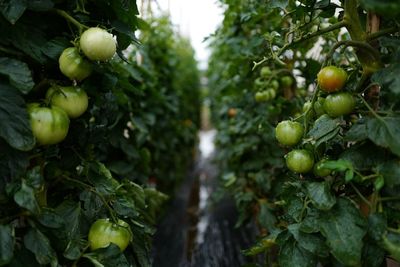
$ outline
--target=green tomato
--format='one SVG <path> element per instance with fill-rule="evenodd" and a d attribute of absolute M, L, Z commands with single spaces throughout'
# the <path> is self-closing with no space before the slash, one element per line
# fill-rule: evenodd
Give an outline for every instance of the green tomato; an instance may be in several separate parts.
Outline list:
<path fill-rule="evenodd" d="M 112 243 L 118 246 L 123 252 L 129 244 L 132 238 L 132 234 L 130 228 L 128 224 L 122 220 L 118 220 L 117 225 L 108 219 L 98 219 L 91 225 L 88 236 L 88 239 L 91 250 L 108 247 Z"/>
<path fill-rule="evenodd" d="M 320 71 L 317 76 L 318 83 L 319 85 L 322 90 L 328 93 L 335 92 L 341 90 L 345 84 L 347 79 L 347 74 L 343 69 L 333 66 L 327 66 L 320 70 Z"/>
<path fill-rule="evenodd" d="M 268 96 L 265 91 L 261 91 L 263 92 L 256 92 L 255 97 L 254 95 L 256 102 L 264 102 L 268 100 Z"/>
<path fill-rule="evenodd" d="M 270 83 L 270 87 L 275 90 L 278 90 L 280 86 L 280 85 L 279 81 L 278 81 L 274 79 L 274 81 L 273 79 Z"/>
<path fill-rule="evenodd" d="M 116 51 L 116 42 L 113 37 L 113 35 L 109 33 L 105 30 L 97 27 L 93 27 L 83 32 L 80 38 L 80 47 L 85 55 L 91 60 L 102 61 L 107 61 L 111 59 L 114 55 Z"/>
<path fill-rule="evenodd" d="M 314 165 L 313 172 L 317 177 L 325 177 L 331 174 L 331 170 L 323 167 L 324 162 L 328 161 L 326 160 L 328 159 L 322 159 Z"/>
<path fill-rule="evenodd" d="M 299 142 L 302 138 L 304 130 L 303 131 L 303 126 L 298 122 L 291 121 L 287 120 L 283 121 L 282 121 L 276 126 L 275 131 L 275 135 L 278 142 L 284 145 L 291 146 L 293 146 L 299 143 Z"/>
<path fill-rule="evenodd" d="M 281 78 L 280 81 L 281 84 L 283 88 L 290 88 L 293 84 L 293 78 L 290 76 L 285 76 Z"/>
<path fill-rule="evenodd" d="M 338 92 L 340 93 L 331 94 L 327 96 L 323 104 L 323 107 L 326 113 L 331 117 L 335 118 L 340 116 L 349 114 L 354 110 L 355 106 L 355 100 L 353 96 L 349 93 L 345 92 Z"/>
<path fill-rule="evenodd" d="M 261 68 L 260 72 L 260 76 L 264 78 L 268 78 L 272 73 L 271 69 L 269 67 L 265 66 Z"/>
<path fill-rule="evenodd" d="M 312 154 L 307 150 L 301 149 L 297 149 L 290 152 L 285 156 L 286 162 L 287 167 L 292 171 L 296 173 L 306 173 L 313 169 L 314 162 L 314 158 Z"/>
<path fill-rule="evenodd" d="M 265 81 L 263 79 L 259 78 L 257 78 L 256 80 L 255 78 L 254 84 L 257 89 L 265 88 L 266 84 L 267 85 Z"/>
<path fill-rule="evenodd" d="M 270 88 L 271 89 L 267 89 L 265 92 L 267 96 L 267 100 L 270 100 L 275 99 L 276 95 L 276 91 L 274 89 Z"/>
<path fill-rule="evenodd" d="M 69 125 L 70 122 L 67 114 L 61 109 L 57 107 L 40 107 L 40 103 L 33 103 L 28 105 L 28 112 L 33 135 L 38 143 L 42 145 L 50 145 L 58 143 L 64 140 L 68 133 Z"/>
<path fill-rule="evenodd" d="M 88 97 L 85 91 L 79 87 L 69 86 L 68 87 L 54 86 L 49 89 L 46 94 L 46 97 L 50 102 L 52 106 L 56 106 L 64 110 L 70 118 L 76 118 L 80 116 L 87 110 L 88 104 Z"/>
<path fill-rule="evenodd" d="M 318 117 L 319 117 L 324 114 L 325 114 L 324 107 L 323 109 L 323 104 L 325 100 L 324 98 L 320 97 L 318 97 L 317 102 L 316 100 L 313 106 L 313 109 L 315 113 L 317 116 Z"/>
<path fill-rule="evenodd" d="M 59 58 L 59 67 L 61 72 L 67 77 L 72 80 L 81 81 L 89 76 L 92 72 L 92 67 L 90 62 L 81 57 L 77 48 L 75 47 L 71 47 L 64 50 Z"/>

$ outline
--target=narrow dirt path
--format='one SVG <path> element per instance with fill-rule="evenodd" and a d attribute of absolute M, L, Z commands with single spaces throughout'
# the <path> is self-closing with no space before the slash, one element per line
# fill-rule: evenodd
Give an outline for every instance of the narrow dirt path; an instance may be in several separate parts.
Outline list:
<path fill-rule="evenodd" d="M 234 228 L 237 219 L 237 215 L 234 203 L 231 198 L 226 198 L 216 204 L 211 201 L 211 196 L 216 188 L 218 171 L 212 161 L 214 153 L 213 140 L 215 130 L 200 132 L 200 156 L 194 168 L 173 199 L 164 218 L 159 225 L 154 241 L 154 267 L 225 267 L 238 267 L 249 262 L 240 251 L 249 247 L 255 241 L 257 229 L 252 225 L 247 225 L 240 228 Z"/>

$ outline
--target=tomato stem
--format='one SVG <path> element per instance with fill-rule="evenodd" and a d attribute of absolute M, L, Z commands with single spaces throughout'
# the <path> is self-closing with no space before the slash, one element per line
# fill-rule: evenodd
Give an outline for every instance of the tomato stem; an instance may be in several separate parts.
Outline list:
<path fill-rule="evenodd" d="M 297 38 L 291 42 L 286 44 L 281 48 L 277 54 L 277 56 L 279 56 L 283 54 L 283 52 L 284 52 L 292 46 L 294 45 L 313 38 L 324 34 L 330 32 L 347 26 L 348 25 L 347 21 L 345 21 L 343 20 L 331 25 L 330 26 L 312 33 L 307 34 L 298 38 Z"/>
<path fill-rule="evenodd" d="M 349 183 L 350 185 L 356 193 L 361 200 L 369 206 L 370 209 L 372 206 L 370 202 L 366 199 L 352 182 Z"/>
<path fill-rule="evenodd" d="M 391 27 L 389 28 L 388 28 L 372 33 L 367 36 L 367 39 L 368 41 L 376 39 L 380 37 L 391 33 L 395 33 L 400 31 L 400 28 L 398 27 Z"/>
<path fill-rule="evenodd" d="M 373 56 L 372 59 L 379 58 L 379 52 L 375 49 L 369 44 L 365 42 L 350 40 L 343 40 L 345 41 L 340 41 L 335 44 L 331 49 L 327 55 L 324 63 L 323 66 L 325 66 L 329 60 L 333 57 L 334 52 L 341 46 L 345 46 L 343 47 L 346 48 L 350 46 L 360 48 L 370 52 Z"/>
<path fill-rule="evenodd" d="M 104 205 L 108 210 L 113 222 L 117 223 L 118 221 L 115 215 L 113 210 L 106 200 L 102 194 L 97 191 L 96 191 L 94 187 L 78 180 L 72 178 L 65 175 L 61 175 L 64 179 L 81 186 L 87 190 L 93 193 L 98 196 L 101 201 L 102 201 Z"/>
<path fill-rule="evenodd" d="M 80 33 L 82 33 L 82 31 L 89 28 L 89 27 L 83 24 L 82 24 L 66 12 L 66 11 L 58 9 L 53 9 L 54 12 L 59 15 L 66 19 L 69 23 L 70 22 L 78 28 Z"/>

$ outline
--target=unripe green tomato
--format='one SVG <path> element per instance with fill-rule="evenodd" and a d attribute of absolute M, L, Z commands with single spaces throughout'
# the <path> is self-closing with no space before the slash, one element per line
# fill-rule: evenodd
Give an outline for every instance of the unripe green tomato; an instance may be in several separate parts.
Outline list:
<path fill-rule="evenodd" d="M 81 81 L 89 76 L 92 72 L 92 67 L 90 62 L 82 57 L 79 53 L 78 49 L 75 47 L 71 47 L 65 49 L 62 53 L 59 58 L 59 67 L 61 72 L 67 77 L 72 80 Z"/>
<path fill-rule="evenodd" d="M 266 83 L 263 79 L 259 78 L 256 78 L 254 82 L 254 84 L 257 89 L 261 89 L 266 87 Z"/>
<path fill-rule="evenodd" d="M 28 105 L 27 110 L 30 118 L 30 122 L 32 130 L 33 135 L 36 139 L 37 143 L 44 145 L 51 145 L 56 144 L 64 140 L 68 133 L 70 121 L 67 114 L 61 109 L 57 107 L 41 107 L 39 103 L 32 103 Z"/>
<path fill-rule="evenodd" d="M 268 96 L 265 91 L 261 91 L 263 92 L 256 92 L 255 97 L 256 102 L 264 102 L 268 100 Z"/>
<path fill-rule="evenodd" d="M 313 172 L 317 177 L 325 177 L 331 174 L 331 170 L 326 168 L 323 168 L 323 164 L 328 160 L 326 159 L 322 159 L 314 165 Z"/>
<path fill-rule="evenodd" d="M 326 113 L 331 117 L 335 118 L 340 116 L 349 114 L 354 110 L 355 106 L 355 100 L 353 96 L 349 93 L 345 92 L 338 92 L 340 93 L 331 94 L 327 96 L 324 102 L 323 107 Z"/>
<path fill-rule="evenodd" d="M 291 146 L 293 146 L 299 143 L 299 142 L 302 138 L 303 134 L 303 128 L 302 124 L 293 121 L 285 120 L 286 121 L 282 121 L 276 126 L 275 131 L 275 135 L 278 142 L 284 145 Z"/>
<path fill-rule="evenodd" d="M 308 150 L 302 149 L 291 150 L 285 157 L 287 167 L 292 171 L 296 173 L 306 173 L 312 170 L 314 163 L 314 158 L 312 154 Z"/>
<path fill-rule="evenodd" d="M 346 82 L 347 78 L 347 73 L 342 69 L 335 66 L 327 66 L 320 70 L 320 71 L 317 76 L 318 82 L 319 85 L 322 90 L 328 93 L 335 92 L 336 92 L 342 89 Z"/>
<path fill-rule="evenodd" d="M 271 69 L 269 67 L 265 66 L 261 68 L 260 72 L 260 76 L 264 78 L 268 78 L 272 73 Z"/>
<path fill-rule="evenodd" d="M 64 110 L 70 118 L 76 118 L 82 115 L 86 110 L 88 106 L 88 97 L 85 91 L 79 87 L 71 86 L 65 87 L 57 86 L 53 86 L 46 92 L 46 97 L 50 102 L 52 106 L 56 106 Z"/>
<path fill-rule="evenodd" d="M 273 89 L 276 90 L 278 90 L 280 85 L 278 81 L 274 79 L 274 80 L 271 81 L 269 86 Z"/>
<path fill-rule="evenodd" d="M 112 243 L 118 246 L 122 252 L 124 251 L 130 242 L 132 238 L 132 234 L 129 226 L 126 222 L 122 220 L 118 220 L 117 225 L 108 219 L 99 219 L 91 225 L 88 236 L 88 240 L 90 245 L 91 250 L 95 250 L 100 248 L 104 248 L 108 246 Z"/>
<path fill-rule="evenodd" d="M 105 30 L 97 27 L 92 27 L 83 32 L 80 38 L 80 46 L 83 52 L 89 59 L 99 61 L 108 61 L 113 57 L 116 52 L 116 42 L 113 37 L 113 35 L 109 33 Z"/>
<path fill-rule="evenodd" d="M 283 88 L 290 88 L 293 84 L 293 78 L 290 76 L 285 76 L 281 78 L 280 81 L 281 84 Z"/>
<path fill-rule="evenodd" d="M 271 88 L 265 91 L 268 97 L 267 97 L 268 99 L 266 100 L 270 100 L 275 99 L 276 95 L 276 91 L 273 89 Z"/>
<path fill-rule="evenodd" d="M 315 101 L 313 108 L 315 113 L 317 117 L 319 117 L 324 114 L 325 114 L 325 111 L 323 107 L 323 102 L 324 104 L 325 99 L 321 97 L 318 97 L 317 101 Z"/>

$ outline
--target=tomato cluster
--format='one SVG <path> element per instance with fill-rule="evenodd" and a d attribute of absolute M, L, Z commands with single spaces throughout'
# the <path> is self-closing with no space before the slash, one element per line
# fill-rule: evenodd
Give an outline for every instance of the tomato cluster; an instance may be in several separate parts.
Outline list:
<path fill-rule="evenodd" d="M 69 118 L 76 118 L 82 115 L 86 110 L 88 106 L 88 97 L 85 91 L 81 87 L 74 85 L 65 87 L 56 85 L 49 88 L 46 94 L 47 106 L 41 107 L 39 103 L 32 103 L 28 110 L 33 134 L 40 145 L 49 145 L 58 143 L 64 140 L 68 133 L 69 125 Z M 97 61 L 107 61 L 111 59 L 116 52 L 116 42 L 112 34 L 103 29 L 96 27 L 92 27 L 82 33 L 79 44 L 84 56 L 80 54 L 79 48 L 75 47 L 66 48 L 61 54 L 59 58 L 59 69 L 66 77 L 75 82 L 79 82 L 85 79 L 91 75 L 93 68 L 90 60 Z"/>
<path fill-rule="evenodd" d="M 277 94 L 279 94 L 281 90 L 283 90 L 286 88 L 291 88 L 293 84 L 293 78 L 287 75 L 283 76 L 279 79 L 278 75 L 272 71 L 269 67 L 263 66 L 260 71 L 260 77 L 255 80 L 254 83 L 255 90 L 257 91 L 254 96 L 256 102 L 264 102 L 272 100 L 276 98 Z"/>
<path fill-rule="evenodd" d="M 314 117 L 319 117 L 326 114 L 330 117 L 335 118 L 341 116 L 350 114 L 355 109 L 355 98 L 348 92 L 341 91 L 346 83 L 347 74 L 343 69 L 333 66 L 328 66 L 321 69 L 318 75 L 318 86 L 323 92 L 329 94 L 325 97 L 319 96 L 313 101 L 308 101 L 303 104 L 303 114 L 298 118 L 304 118 L 305 125 Z M 314 156 L 312 152 L 306 149 L 300 148 L 290 151 L 285 157 L 287 167 L 293 172 L 302 174 L 307 173 L 314 169 L 315 176 L 323 177 L 330 174 L 330 170 L 325 168 L 323 164 L 326 159 L 320 161 L 314 165 Z M 304 134 L 304 128 L 302 124 L 296 121 L 285 120 L 278 123 L 275 129 L 275 136 L 279 143 L 283 145 L 292 147 L 299 144 Z"/>

